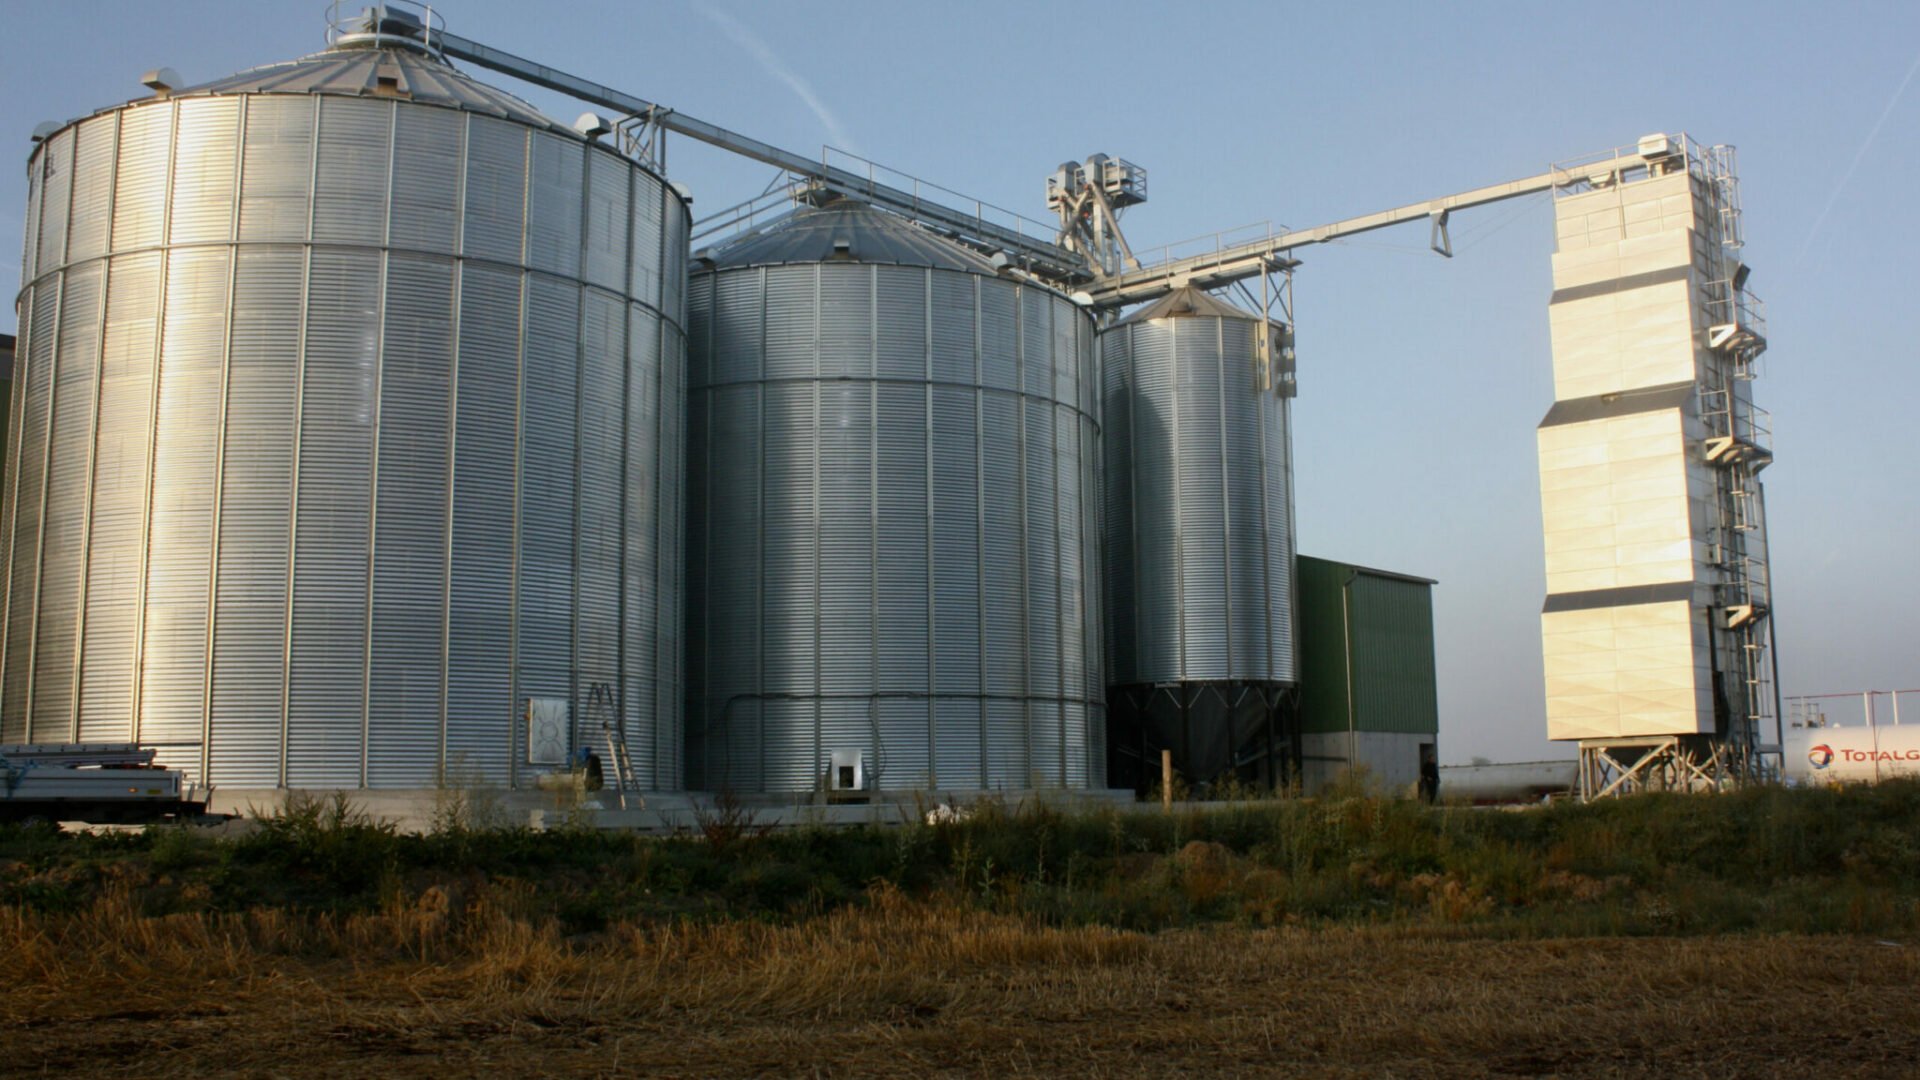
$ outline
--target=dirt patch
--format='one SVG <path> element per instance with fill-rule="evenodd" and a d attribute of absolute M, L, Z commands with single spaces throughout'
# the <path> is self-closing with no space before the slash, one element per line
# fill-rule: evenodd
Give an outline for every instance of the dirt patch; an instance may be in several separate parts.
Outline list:
<path fill-rule="evenodd" d="M 792 926 L 623 927 L 585 950 L 552 933 L 504 921 L 480 925 L 443 954 L 409 958 L 401 946 L 251 934 L 256 946 L 218 928 L 164 938 L 95 925 L 90 952 L 51 952 L 47 926 L 32 945 L 15 937 L 24 975 L 0 991 L 0 1057 L 18 1072 L 101 1075 L 435 1075 L 458 1074 L 1162 1076 L 1179 1073 L 1341 1076 L 1909 1075 L 1920 1050 L 1920 949 L 1863 938 L 1781 936 L 1500 941 L 1383 931 L 1219 928 L 1140 935 L 890 901 Z M 318 955 L 352 946 L 357 956 Z"/>

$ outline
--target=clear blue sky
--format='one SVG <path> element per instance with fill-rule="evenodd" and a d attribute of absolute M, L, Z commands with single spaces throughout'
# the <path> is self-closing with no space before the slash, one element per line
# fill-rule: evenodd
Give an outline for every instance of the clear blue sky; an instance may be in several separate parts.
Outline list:
<path fill-rule="evenodd" d="M 1264 219 L 1305 226 L 1540 171 L 1545 165 L 1666 129 L 1739 146 L 1753 289 L 1768 301 L 1771 346 L 1756 394 L 1773 411 L 1778 462 L 1767 471 L 1783 680 L 1787 694 L 1920 684 L 1920 483 L 1911 428 L 1920 396 L 1914 292 L 1920 235 L 1920 77 L 1893 99 L 1920 59 L 1920 4 L 1512 4 L 1044 3 L 518 2 L 450 0 L 439 6 L 454 30 L 805 153 L 831 142 L 1037 218 L 1049 169 L 1100 150 L 1149 167 L 1153 199 L 1125 219 L 1135 245 L 1157 244 Z M 1517 760 L 1564 752 L 1544 740 L 1537 613 L 1544 592 L 1533 428 L 1551 401 L 1547 317 L 1552 210 L 1543 197 L 1457 216 L 1453 261 L 1426 254 L 1424 226 L 1306 251 L 1297 286 L 1301 393 L 1295 412 L 1301 550 L 1437 578 L 1442 757 Z M 5 2 L 10 59 L 0 74 L 0 125 L 23 164 L 32 127 L 140 95 L 139 73 L 166 64 L 195 82 L 319 48 L 321 2 Z M 696 193 L 696 216 L 758 193 L 771 172 L 676 139 L 670 171 Z M 25 170 L 0 173 L 0 248 L 19 251 Z M 520 86 L 528 99 L 568 119 L 581 107 Z"/>

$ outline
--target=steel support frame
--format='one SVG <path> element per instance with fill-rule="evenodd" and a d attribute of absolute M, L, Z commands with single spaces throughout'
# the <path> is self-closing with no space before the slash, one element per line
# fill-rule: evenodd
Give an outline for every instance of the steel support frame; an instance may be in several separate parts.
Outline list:
<path fill-rule="evenodd" d="M 1159 751 L 1165 749 L 1173 751 L 1175 768 L 1190 781 L 1203 784 L 1217 782 L 1252 767 L 1262 772 L 1259 784 L 1277 791 L 1295 790 L 1303 751 L 1298 721 L 1298 688 L 1288 684 L 1247 680 L 1211 680 L 1189 682 L 1108 686 L 1109 778 L 1127 771 L 1121 758 L 1135 757 L 1141 763 L 1137 779 L 1149 783 L 1159 776 Z M 1227 768 L 1213 775 L 1194 777 L 1190 764 L 1195 755 L 1192 713 L 1209 698 L 1219 703 L 1230 725 L 1233 711 L 1257 700 L 1262 715 L 1258 731 L 1229 747 Z M 1146 719 L 1157 706 L 1171 709 L 1178 718 L 1178 735 L 1174 740 L 1154 739 Z M 1164 746 L 1169 740 L 1179 745 Z"/>
<path fill-rule="evenodd" d="M 1576 791 L 1582 802 L 1654 791 L 1690 792 L 1722 792 L 1744 784 L 1766 780 L 1769 776 L 1756 749 L 1743 740 L 1704 736 L 1668 735 L 1587 740 L 1580 741 Z"/>
<path fill-rule="evenodd" d="M 1142 268 L 1119 226 L 1119 212 L 1096 182 L 1090 182 L 1077 193 L 1063 196 L 1059 211 L 1061 226 L 1055 242 L 1065 249 L 1077 252 L 1086 258 L 1096 274 L 1102 277 Z"/>

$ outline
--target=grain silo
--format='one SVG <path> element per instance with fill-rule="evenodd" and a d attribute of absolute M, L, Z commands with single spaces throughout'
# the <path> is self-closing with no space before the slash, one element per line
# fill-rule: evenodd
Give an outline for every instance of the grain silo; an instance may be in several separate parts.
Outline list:
<path fill-rule="evenodd" d="M 1105 786 L 1097 583 L 1098 398 L 1092 318 L 1065 296 L 869 204 L 846 200 L 799 211 L 777 226 L 696 261 L 690 287 L 688 611 L 689 786 L 738 792 L 935 791 Z"/>
<path fill-rule="evenodd" d="M 326 52 L 190 87 L 166 70 L 148 75 L 153 95 L 47 131 L 31 158 L 14 478 L 8 489 L 3 741 L 138 741 L 160 748 L 162 762 L 228 788 L 427 788 L 443 782 L 526 783 L 538 760 L 604 737 L 584 705 L 602 683 L 620 703 L 640 784 L 679 787 L 678 618 L 685 202 L 655 171 L 449 66 L 415 19 L 386 6 L 337 28 Z M 528 703 L 561 720 L 557 742 L 529 749 Z"/>
<path fill-rule="evenodd" d="M 1270 779 L 1283 779 L 1294 742 L 1287 723 L 1289 692 L 1296 683 L 1293 593 L 1294 535 L 1291 489 L 1289 327 L 1253 316 L 1195 288 L 1180 288 L 1136 311 L 1100 334 L 1104 375 L 1106 616 L 1115 782 L 1144 786 L 1158 780 L 1160 750 L 1172 750 L 1175 768 L 1189 780 L 1208 781 L 1240 763 L 1264 759 L 1271 767 L 1255 770 Z"/>

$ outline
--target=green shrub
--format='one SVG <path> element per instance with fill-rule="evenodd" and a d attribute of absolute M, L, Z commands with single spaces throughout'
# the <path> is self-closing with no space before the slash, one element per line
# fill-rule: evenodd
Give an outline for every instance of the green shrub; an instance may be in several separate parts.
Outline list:
<path fill-rule="evenodd" d="M 260 865 L 288 873 L 300 882 L 344 900 L 360 899 L 395 867 L 404 839 L 393 822 L 377 819 L 352 803 L 346 792 L 336 792 L 326 797 L 291 792 L 277 813 L 256 816 L 256 827 L 233 844 L 235 861 Z"/>
<path fill-rule="evenodd" d="M 1567 803 L 1512 812 L 1426 805 L 1351 788 L 1321 798 L 1225 801 L 1164 814 L 1157 806 L 1072 810 L 1042 803 L 981 802 L 958 819 L 927 825 L 918 813 L 893 826 L 767 828 L 744 811 L 720 809 L 701 833 L 661 838 L 586 829 L 536 833 L 449 815 L 426 835 L 404 835 L 355 806 L 348 797 L 294 798 L 234 839 L 175 828 L 106 834 L 0 831 L 0 904 L 63 911 L 113 889 L 131 890 L 168 912 L 286 909 L 372 915 L 409 910 L 422 896 L 457 897 L 581 934 L 628 922 L 732 919 L 796 920 L 867 902 L 884 891 L 1022 915 L 1047 923 L 1157 929 L 1200 923 L 1392 923 L 1438 931 L 1518 936 L 1791 931 L 1900 935 L 1920 932 L 1920 780 L 1867 788 L 1756 788 L 1725 795 L 1654 795 L 1586 805 Z"/>

